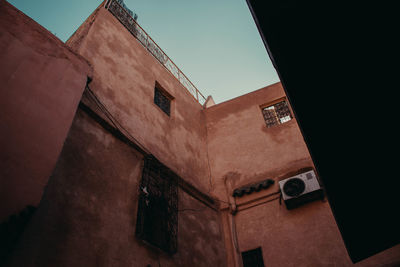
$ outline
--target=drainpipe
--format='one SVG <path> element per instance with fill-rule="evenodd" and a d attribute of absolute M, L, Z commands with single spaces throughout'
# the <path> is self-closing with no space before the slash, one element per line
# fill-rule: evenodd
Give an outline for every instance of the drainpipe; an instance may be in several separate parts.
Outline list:
<path fill-rule="evenodd" d="M 241 253 L 239 248 L 239 244 L 238 240 L 236 227 L 235 216 L 238 210 L 237 209 L 236 201 L 234 197 L 233 197 L 231 193 L 232 191 L 231 184 L 228 185 L 227 178 L 224 178 L 224 183 L 228 200 L 230 213 L 229 214 L 230 231 L 233 249 L 233 253 L 234 257 L 235 267 L 241 267 L 243 266 L 241 257 Z"/>

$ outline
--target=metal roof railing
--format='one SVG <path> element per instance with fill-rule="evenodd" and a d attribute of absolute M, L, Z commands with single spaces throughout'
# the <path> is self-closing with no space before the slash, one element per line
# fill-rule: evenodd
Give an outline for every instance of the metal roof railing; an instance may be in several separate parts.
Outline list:
<path fill-rule="evenodd" d="M 142 28 L 123 6 L 116 0 L 107 0 L 105 6 L 105 8 L 109 10 L 125 27 L 145 48 L 166 68 L 191 94 L 202 106 L 205 103 L 206 99 L 196 87 L 176 65 L 146 32 Z"/>

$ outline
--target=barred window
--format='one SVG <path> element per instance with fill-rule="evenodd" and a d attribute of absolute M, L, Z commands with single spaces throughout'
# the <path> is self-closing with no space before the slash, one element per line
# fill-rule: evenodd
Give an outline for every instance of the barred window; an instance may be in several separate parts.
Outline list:
<path fill-rule="evenodd" d="M 243 267 L 264 267 L 264 262 L 263 260 L 261 247 L 260 247 L 253 250 L 242 252 L 242 255 Z"/>
<path fill-rule="evenodd" d="M 169 116 L 170 116 L 171 102 L 172 97 L 162 89 L 161 90 L 160 86 L 156 83 L 154 95 L 154 103 L 163 111 Z"/>
<path fill-rule="evenodd" d="M 289 107 L 286 101 L 285 100 L 272 105 L 271 105 L 262 109 L 262 111 L 267 127 L 270 127 L 290 121 L 292 117 Z"/>
<path fill-rule="evenodd" d="M 152 156 L 145 158 L 144 166 L 140 188 L 137 219 L 136 230 L 136 236 L 146 242 L 170 254 L 174 254 L 177 250 L 178 208 L 178 200 L 177 177 L 174 173 Z"/>

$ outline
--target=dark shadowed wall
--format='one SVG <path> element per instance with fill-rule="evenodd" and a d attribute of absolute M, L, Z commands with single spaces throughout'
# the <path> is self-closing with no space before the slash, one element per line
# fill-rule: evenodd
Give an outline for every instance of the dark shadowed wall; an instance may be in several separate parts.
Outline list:
<path fill-rule="evenodd" d="M 106 131 L 82 111 L 78 111 L 55 170 L 50 180 L 44 197 L 20 245 L 16 251 L 10 266 L 172 266 L 225 266 L 225 254 L 219 213 L 211 209 L 181 190 L 179 190 L 178 252 L 172 256 L 151 247 L 135 237 L 135 229 L 139 188 L 144 156 L 119 140 Z"/>
<path fill-rule="evenodd" d="M 226 266 L 226 256 L 220 214 L 217 208 L 205 205 L 192 193 L 179 187 L 178 220 L 178 252 L 170 256 L 136 238 L 135 233 L 139 188 L 143 165 L 143 154 L 116 138 L 80 109 L 76 116 L 60 157 L 49 183 L 42 201 L 10 262 L 10 266 L 195 266 Z M 206 148 L 206 129 L 202 107 L 180 83 L 106 10 L 100 7 L 82 26 L 68 42 L 79 53 L 90 61 L 94 68 L 93 79 L 89 86 L 111 113 L 129 132 L 139 145 L 155 156 L 184 180 L 205 193 L 209 190 L 209 173 Z M 170 116 L 166 115 L 154 102 L 154 89 L 156 82 L 173 97 Z M 85 96 L 82 101 L 101 117 L 105 118 L 104 114 Z"/>

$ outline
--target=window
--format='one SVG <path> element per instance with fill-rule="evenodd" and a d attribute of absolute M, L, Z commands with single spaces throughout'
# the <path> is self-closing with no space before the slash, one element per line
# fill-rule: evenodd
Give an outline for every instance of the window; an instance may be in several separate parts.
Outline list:
<path fill-rule="evenodd" d="M 171 101 L 174 98 L 170 95 L 163 89 L 161 87 L 157 82 L 156 84 L 154 94 L 154 103 L 163 111 L 170 117 Z"/>
<path fill-rule="evenodd" d="M 263 260 L 261 247 L 260 247 L 256 249 L 243 252 L 242 251 L 242 255 L 243 267 L 264 267 L 264 263 Z"/>
<path fill-rule="evenodd" d="M 146 242 L 170 254 L 177 252 L 178 206 L 178 201 L 177 178 L 174 173 L 152 156 L 145 157 L 144 167 L 140 187 L 136 231 L 136 236 Z"/>
<path fill-rule="evenodd" d="M 267 127 L 271 127 L 275 125 L 282 124 L 291 120 L 292 116 L 288 105 L 286 101 L 284 100 L 272 105 L 262 108 L 262 111 Z"/>

